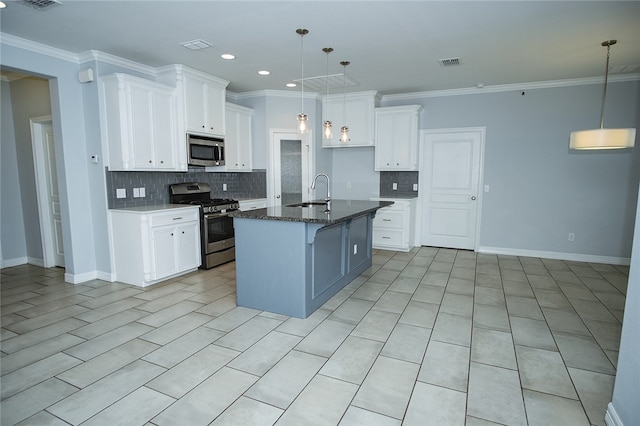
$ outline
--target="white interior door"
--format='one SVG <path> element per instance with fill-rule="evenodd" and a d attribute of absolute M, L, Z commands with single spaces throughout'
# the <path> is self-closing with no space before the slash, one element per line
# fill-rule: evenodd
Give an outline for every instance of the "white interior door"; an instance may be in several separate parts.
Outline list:
<path fill-rule="evenodd" d="M 32 138 L 37 192 L 44 260 L 44 267 L 60 266 L 64 268 L 64 252 L 60 201 L 55 154 L 53 130 L 51 117 L 42 117 L 31 120 Z"/>
<path fill-rule="evenodd" d="M 304 135 L 298 134 L 294 131 L 271 131 L 270 168 L 267 174 L 268 185 L 267 189 L 270 205 L 285 205 L 309 200 L 310 188 L 313 171 L 312 137 L 310 132 Z"/>
<path fill-rule="evenodd" d="M 421 245 L 444 247 L 476 250 L 477 246 L 477 231 L 479 227 L 480 198 L 479 187 L 481 179 L 484 143 L 484 128 L 465 129 L 421 130 L 420 178 L 421 230 Z"/>

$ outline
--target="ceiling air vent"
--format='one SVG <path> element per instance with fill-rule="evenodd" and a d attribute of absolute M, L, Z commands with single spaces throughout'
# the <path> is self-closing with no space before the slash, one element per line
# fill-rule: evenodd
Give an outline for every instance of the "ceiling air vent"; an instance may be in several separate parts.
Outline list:
<path fill-rule="evenodd" d="M 18 2 L 24 5 L 29 6 L 42 11 L 52 8 L 61 4 L 61 2 L 57 0 L 22 0 Z"/>
<path fill-rule="evenodd" d="M 460 58 L 448 58 L 444 59 L 439 59 L 440 65 L 444 67 L 452 66 L 461 64 L 461 62 Z"/>
<path fill-rule="evenodd" d="M 212 46 L 212 44 L 208 42 L 201 39 L 197 39 L 195 40 L 187 41 L 179 44 L 182 45 L 182 46 L 191 50 L 199 50 L 208 48 Z"/>
<path fill-rule="evenodd" d="M 360 84 L 347 75 L 340 73 L 338 74 L 325 75 L 310 77 L 305 77 L 304 80 L 305 89 L 312 91 L 324 92 L 328 84 L 330 90 L 332 89 L 355 86 Z M 303 80 L 295 78 L 294 82 L 299 83 Z"/>

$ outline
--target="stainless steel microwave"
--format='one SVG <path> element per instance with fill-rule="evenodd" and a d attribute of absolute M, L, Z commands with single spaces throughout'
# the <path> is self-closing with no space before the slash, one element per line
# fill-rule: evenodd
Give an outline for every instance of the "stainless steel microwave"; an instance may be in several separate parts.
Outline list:
<path fill-rule="evenodd" d="M 187 146 L 188 164 L 198 166 L 223 166 L 225 163 L 225 151 L 224 140 L 223 138 L 213 137 L 191 134 L 187 134 Z"/>

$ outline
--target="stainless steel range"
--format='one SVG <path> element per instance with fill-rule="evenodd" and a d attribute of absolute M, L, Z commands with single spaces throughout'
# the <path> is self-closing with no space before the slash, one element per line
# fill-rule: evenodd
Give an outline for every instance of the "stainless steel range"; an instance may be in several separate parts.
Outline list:
<path fill-rule="evenodd" d="M 216 198 L 211 198 L 209 183 L 183 183 L 170 185 L 170 203 L 175 204 L 188 204 L 200 206 L 200 214 L 202 249 L 202 269 L 208 269 L 235 259 L 235 245 L 233 219 L 227 213 L 239 209 L 239 204 L 237 200 Z"/>

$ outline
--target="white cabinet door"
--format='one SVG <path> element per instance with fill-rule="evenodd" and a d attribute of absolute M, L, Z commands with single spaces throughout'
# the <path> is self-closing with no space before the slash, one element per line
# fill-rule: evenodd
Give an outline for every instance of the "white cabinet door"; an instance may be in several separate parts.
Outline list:
<path fill-rule="evenodd" d="M 375 171 L 418 171 L 418 142 L 419 112 L 422 106 L 416 105 L 376 108 L 376 132 Z"/>
<path fill-rule="evenodd" d="M 185 113 L 186 131 L 191 132 L 221 136 L 225 136 L 225 107 L 226 87 L 214 82 L 185 73 L 184 81 L 185 103 L 186 112 Z"/>
<path fill-rule="evenodd" d="M 153 168 L 154 164 L 153 131 L 153 94 L 151 88 L 142 85 L 130 84 L 128 87 L 128 107 L 130 118 L 129 128 L 130 136 L 130 148 L 133 152 L 133 166 L 136 168 Z"/>
<path fill-rule="evenodd" d="M 226 120 L 225 152 L 226 154 L 224 171 L 252 171 L 252 118 L 253 110 L 240 106 L 232 104 L 227 104 Z"/>
<path fill-rule="evenodd" d="M 114 74 L 103 78 L 104 88 L 105 133 L 109 156 L 109 170 L 164 170 L 181 171 L 187 169 L 186 161 L 176 161 L 179 146 L 186 150 L 184 143 L 180 143 L 177 130 L 176 101 L 175 89 L 169 86 L 125 74 Z"/>
<path fill-rule="evenodd" d="M 415 238 L 415 221 L 416 199 L 371 198 L 375 201 L 394 201 L 393 205 L 379 209 L 376 214 L 373 221 L 373 248 L 402 251 L 408 251 L 414 246 Z"/>
<path fill-rule="evenodd" d="M 154 265 L 152 268 L 153 274 L 153 279 L 156 280 L 169 276 L 176 273 L 178 268 L 175 249 L 177 236 L 175 235 L 176 229 L 173 227 L 160 227 L 152 230 L 151 234 L 152 254 Z"/>
<path fill-rule="evenodd" d="M 373 91 L 350 93 L 345 96 L 343 101 L 343 95 L 331 95 L 323 99 L 323 121 L 328 120 L 332 122 L 333 128 L 333 139 L 323 139 L 322 146 L 326 148 L 361 147 L 374 145 L 374 138 L 375 108 L 378 100 L 377 93 Z M 345 125 L 349 128 L 349 142 L 340 142 L 340 128 Z"/>
<path fill-rule="evenodd" d="M 205 82 L 194 78 L 185 77 L 184 82 L 184 91 L 186 112 L 185 114 L 186 130 L 190 132 L 207 133 L 207 123 L 208 119 L 205 107 L 206 86 Z"/>
<path fill-rule="evenodd" d="M 178 271 L 183 271 L 199 267 L 201 263 L 200 242 L 199 234 L 200 230 L 199 222 L 192 222 L 176 228 L 176 233 L 178 237 L 176 246 L 178 266 Z"/>

